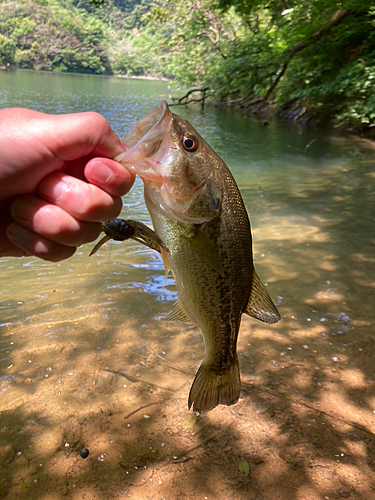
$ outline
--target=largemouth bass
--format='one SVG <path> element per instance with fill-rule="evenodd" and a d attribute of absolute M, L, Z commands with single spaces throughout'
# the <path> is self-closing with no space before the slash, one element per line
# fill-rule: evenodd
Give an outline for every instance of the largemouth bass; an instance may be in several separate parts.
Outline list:
<path fill-rule="evenodd" d="M 105 226 L 108 238 L 124 239 L 131 237 L 159 251 L 162 255 L 167 273 L 171 270 L 174 277 L 179 299 L 166 319 L 193 323 L 202 331 L 205 347 L 205 356 L 190 390 L 188 406 L 195 411 L 209 411 L 219 404 L 232 405 L 238 401 L 240 394 L 240 373 L 236 347 L 242 313 L 247 314 L 266 323 L 274 323 L 280 320 L 279 313 L 254 269 L 250 223 L 241 195 L 234 179 L 227 166 L 188 122 L 170 111 L 166 102 L 162 102 L 156 109 L 138 122 L 124 139 L 126 151 L 114 159 L 143 178 L 145 201 L 154 226 L 155 238 L 150 245 L 150 234 L 134 221 L 115 220 Z"/>

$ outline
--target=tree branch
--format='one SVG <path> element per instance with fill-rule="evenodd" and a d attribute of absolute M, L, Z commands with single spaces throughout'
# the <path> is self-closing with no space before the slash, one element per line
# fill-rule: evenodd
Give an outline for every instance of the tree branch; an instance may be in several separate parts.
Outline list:
<path fill-rule="evenodd" d="M 292 56 L 296 53 L 320 41 L 325 35 L 329 34 L 330 30 L 341 22 L 345 16 L 349 13 L 350 9 L 338 9 L 332 16 L 330 20 L 311 36 L 316 39 L 311 40 L 311 37 L 306 37 L 305 39 L 298 42 L 291 47 L 284 50 L 280 55 L 286 54 L 290 54 Z"/>
<path fill-rule="evenodd" d="M 286 61 L 284 63 L 281 69 L 276 78 L 268 90 L 267 93 L 260 103 L 258 107 L 256 108 L 255 113 L 259 111 L 265 102 L 267 102 L 270 96 L 278 84 L 280 80 L 285 73 L 288 66 L 291 60 L 292 56 L 291 54 Z"/>
<path fill-rule="evenodd" d="M 170 106 L 185 105 L 186 105 L 193 102 L 200 102 L 202 103 L 201 108 L 203 112 L 205 101 L 206 99 L 213 96 L 213 94 L 206 94 L 207 90 L 209 90 L 210 86 L 205 86 L 207 87 L 198 88 L 189 90 L 185 95 L 180 98 L 171 97 L 171 101 L 177 101 L 179 102 L 171 103 Z M 196 98 L 189 99 L 189 96 L 196 92 L 200 92 L 203 94 L 201 98 L 196 99 Z M 185 102 L 181 102 L 184 101 L 185 99 Z"/>
<path fill-rule="evenodd" d="M 206 36 L 210 41 L 216 48 L 221 56 L 225 59 L 226 59 L 226 55 L 221 51 L 219 43 L 219 30 L 211 25 L 209 28 L 215 35 L 215 39 L 208 30 L 203 30 L 196 35 L 201 36 Z"/>
<path fill-rule="evenodd" d="M 279 56 L 286 55 L 287 57 L 283 64 L 281 70 L 277 73 L 276 71 L 277 76 L 271 85 L 262 101 L 255 111 L 257 113 L 268 100 L 286 71 L 291 60 L 295 54 L 320 41 L 327 35 L 328 35 L 332 28 L 340 23 L 347 14 L 349 13 L 350 9 L 338 9 L 332 16 L 328 22 L 312 35 L 313 39 L 311 39 L 311 36 L 304 39 L 298 42 L 291 47 L 284 50 Z"/>
<path fill-rule="evenodd" d="M 210 88 L 209 86 L 205 86 L 205 87 L 193 89 L 189 90 L 185 95 L 180 98 L 174 97 L 171 98 L 172 101 L 178 101 L 177 105 L 178 104 L 188 104 L 186 103 L 191 101 L 187 98 L 193 93 L 197 92 L 201 92 L 205 93 Z M 181 102 L 185 99 L 186 99 L 186 102 L 184 103 Z"/>
<path fill-rule="evenodd" d="M 172 106 L 184 105 L 195 102 L 201 102 L 210 97 L 212 97 L 215 95 L 213 94 L 208 94 L 198 99 L 191 99 L 184 103 L 179 102 L 177 103 L 171 103 L 169 104 L 170 108 Z"/>

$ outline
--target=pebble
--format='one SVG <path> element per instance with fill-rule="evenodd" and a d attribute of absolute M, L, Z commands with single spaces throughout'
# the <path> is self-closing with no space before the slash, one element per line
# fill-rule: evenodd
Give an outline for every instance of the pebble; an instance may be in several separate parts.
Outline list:
<path fill-rule="evenodd" d="M 83 458 L 87 458 L 89 454 L 89 450 L 87 448 L 83 448 L 82 450 L 81 448 L 80 455 Z"/>

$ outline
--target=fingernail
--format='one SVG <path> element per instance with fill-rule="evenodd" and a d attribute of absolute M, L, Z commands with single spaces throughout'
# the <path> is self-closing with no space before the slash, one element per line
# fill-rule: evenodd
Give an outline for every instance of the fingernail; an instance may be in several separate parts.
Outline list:
<path fill-rule="evenodd" d="M 6 233 L 8 238 L 16 245 L 22 248 L 27 244 L 30 239 L 30 231 L 25 228 L 17 223 L 13 223 L 8 226 Z"/>
<path fill-rule="evenodd" d="M 112 179 L 113 175 L 113 171 L 104 163 L 100 161 L 99 161 L 92 165 L 93 168 L 95 166 L 90 173 L 90 178 L 95 181 L 101 184 L 105 184 L 110 182 Z"/>
<path fill-rule="evenodd" d="M 69 177 L 64 174 L 60 173 L 55 173 L 48 176 L 41 182 L 38 188 L 39 194 L 45 199 L 55 204 L 60 201 L 69 190 L 69 185 L 62 177 L 66 178 L 67 181 L 69 181 Z"/>
<path fill-rule="evenodd" d="M 57 183 L 53 185 L 52 192 L 52 196 L 50 199 L 55 203 L 61 200 L 61 199 L 66 193 L 69 188 L 68 184 L 61 179 Z"/>
<path fill-rule="evenodd" d="M 19 220 L 27 222 L 29 222 L 29 217 L 27 216 L 33 208 L 34 208 L 32 203 L 27 199 L 21 198 L 14 200 L 10 211 L 13 218 Z"/>

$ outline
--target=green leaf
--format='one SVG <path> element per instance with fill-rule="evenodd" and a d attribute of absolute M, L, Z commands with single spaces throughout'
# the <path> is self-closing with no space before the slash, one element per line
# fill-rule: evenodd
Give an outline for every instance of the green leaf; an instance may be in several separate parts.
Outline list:
<path fill-rule="evenodd" d="M 248 462 L 246 460 L 242 460 L 238 465 L 240 472 L 247 476 L 249 475 L 250 469 Z"/>
<path fill-rule="evenodd" d="M 270 408 L 270 404 L 268 402 L 264 401 L 260 401 L 257 405 L 257 408 L 259 413 L 263 413 L 267 412 Z"/>
<path fill-rule="evenodd" d="M 152 418 L 148 415 L 144 414 L 143 417 L 143 418 L 147 419 Z"/>
<path fill-rule="evenodd" d="M 27 484 L 24 480 L 21 484 L 22 489 L 26 489 L 27 485 Z"/>
<path fill-rule="evenodd" d="M 195 425 L 197 419 L 196 415 L 193 415 L 190 419 L 186 420 L 182 425 L 182 428 L 185 430 L 187 430 L 191 428 Z"/>

